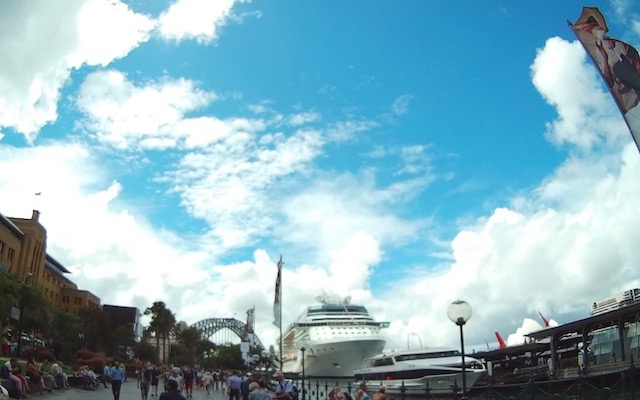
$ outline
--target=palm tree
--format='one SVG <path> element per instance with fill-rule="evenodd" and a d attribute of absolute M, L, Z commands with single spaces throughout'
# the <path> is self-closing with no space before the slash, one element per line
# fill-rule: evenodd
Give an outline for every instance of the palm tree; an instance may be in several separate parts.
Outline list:
<path fill-rule="evenodd" d="M 165 303 L 161 301 L 153 302 L 153 305 L 145 310 L 144 314 L 153 316 L 149 326 L 149 329 L 155 333 L 157 346 L 159 352 L 160 347 L 159 345 L 161 336 L 163 341 L 162 352 L 162 361 L 166 362 L 167 355 L 166 346 L 166 341 L 171 332 L 176 322 L 175 315 L 167 308 Z M 161 359 L 159 355 L 157 359 Z"/>

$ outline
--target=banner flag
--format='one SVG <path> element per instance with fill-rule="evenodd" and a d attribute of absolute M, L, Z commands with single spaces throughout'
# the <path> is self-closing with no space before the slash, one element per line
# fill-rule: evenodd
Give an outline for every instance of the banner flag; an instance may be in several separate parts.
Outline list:
<path fill-rule="evenodd" d="M 284 263 L 281 257 L 277 265 L 278 269 L 276 281 L 275 286 L 274 314 L 274 319 L 273 324 L 276 326 L 281 328 L 281 299 L 282 301 L 281 292 L 281 279 L 282 267 Z"/>
<path fill-rule="evenodd" d="M 640 109 L 638 105 L 640 101 L 640 58 L 636 49 L 625 42 L 607 36 L 608 28 L 604 17 L 596 7 L 583 7 L 582 14 L 574 24 L 568 23 L 574 33 L 598 68 L 624 118 L 637 147 L 640 152 Z"/>
<path fill-rule="evenodd" d="M 247 333 L 254 333 L 255 315 L 255 306 L 251 309 L 247 310 L 247 318 L 246 329 Z"/>

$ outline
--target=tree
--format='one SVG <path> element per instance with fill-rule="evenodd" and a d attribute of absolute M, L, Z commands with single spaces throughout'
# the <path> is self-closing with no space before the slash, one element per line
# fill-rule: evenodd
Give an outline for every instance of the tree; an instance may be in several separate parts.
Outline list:
<path fill-rule="evenodd" d="M 134 346 L 134 353 L 135 357 L 141 360 L 148 361 L 155 363 L 158 362 L 156 349 L 152 345 L 145 341 L 141 341 Z"/>
<path fill-rule="evenodd" d="M 29 282 L 23 282 L 18 284 L 17 289 L 17 295 L 18 305 L 20 309 L 20 317 L 18 321 L 18 355 L 22 350 L 22 339 L 23 333 L 31 334 L 35 332 L 41 332 L 46 329 L 45 318 L 45 311 L 47 306 L 48 300 L 41 291 L 36 288 Z"/>
<path fill-rule="evenodd" d="M 217 363 L 220 368 L 231 369 L 242 369 L 244 366 L 244 361 L 242 357 L 240 349 L 240 345 L 232 345 L 230 346 L 219 347 L 217 356 L 215 358 Z"/>
<path fill-rule="evenodd" d="M 72 363 L 75 359 L 76 351 L 81 348 L 80 339 L 78 335 L 80 331 L 80 323 L 79 319 L 63 310 L 56 310 L 51 335 L 51 345 L 56 357 L 68 364 Z"/>
<path fill-rule="evenodd" d="M 111 321 L 108 314 L 98 307 L 94 306 L 78 310 L 79 326 L 79 336 L 84 345 L 83 347 L 97 351 L 103 351 L 111 346 L 112 334 Z"/>
<path fill-rule="evenodd" d="M 193 366 L 195 363 L 196 355 L 196 351 L 199 343 L 202 341 L 200 332 L 196 329 L 191 327 L 184 330 L 180 332 L 178 336 L 178 340 L 183 344 L 187 353 L 188 359 L 188 364 Z"/>
<path fill-rule="evenodd" d="M 5 332 L 4 327 L 9 321 L 11 314 L 12 307 L 16 306 L 17 298 L 17 288 L 18 286 L 15 278 L 7 273 L 0 272 L 0 333 Z"/>
<path fill-rule="evenodd" d="M 130 326 L 126 325 L 118 325 L 112 335 L 111 347 L 109 355 L 113 356 L 117 356 L 123 359 L 128 360 L 134 351 L 136 344 L 134 333 Z"/>
<path fill-rule="evenodd" d="M 162 361 L 166 363 L 167 355 L 167 350 L 166 341 L 175 325 L 176 325 L 176 319 L 174 314 L 167 308 L 165 303 L 161 301 L 153 302 L 153 305 L 145 310 L 144 315 L 151 315 L 152 319 L 150 323 L 150 327 L 156 335 L 157 345 L 158 343 L 158 350 L 161 337 L 163 342 L 162 349 Z"/>

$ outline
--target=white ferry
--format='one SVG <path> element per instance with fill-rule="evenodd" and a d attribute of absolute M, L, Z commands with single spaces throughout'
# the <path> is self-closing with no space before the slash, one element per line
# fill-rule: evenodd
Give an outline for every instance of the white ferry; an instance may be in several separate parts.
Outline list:
<path fill-rule="evenodd" d="M 371 358 L 365 362 L 361 368 L 354 371 L 355 379 L 359 381 L 367 381 L 371 387 L 375 384 L 385 385 L 389 393 L 396 393 L 401 391 L 403 387 L 409 393 L 419 393 L 424 394 L 427 386 L 431 394 L 451 393 L 454 388 L 462 388 L 463 384 L 462 375 L 462 354 L 457 350 L 445 348 L 424 348 L 397 351 L 381 354 Z M 484 364 L 475 358 L 465 355 L 465 372 L 467 389 L 472 387 L 487 372 Z"/>
<path fill-rule="evenodd" d="M 353 376 L 353 370 L 361 366 L 364 360 L 381 352 L 387 342 L 381 334 L 381 329 L 389 327 L 389 323 L 376 321 L 368 312 L 364 306 L 351 304 L 351 298 L 335 299 L 323 295 L 316 298 L 319 304 L 308 307 L 285 332 L 282 339 L 283 373 L 303 373 L 303 353 L 305 373 L 309 377 L 332 376 Z"/>

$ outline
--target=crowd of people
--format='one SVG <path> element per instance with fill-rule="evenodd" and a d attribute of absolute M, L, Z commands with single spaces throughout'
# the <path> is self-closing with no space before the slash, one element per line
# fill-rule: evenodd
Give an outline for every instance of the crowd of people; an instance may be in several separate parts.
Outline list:
<path fill-rule="evenodd" d="M 201 390 L 210 396 L 214 391 L 222 391 L 232 400 L 299 400 L 297 390 L 291 380 L 286 379 L 281 371 L 276 371 L 271 378 L 275 385 L 272 388 L 275 394 L 267 390 L 267 378 L 259 373 L 255 372 L 228 371 L 217 369 L 195 368 L 187 366 L 181 368 L 173 365 L 153 365 L 145 362 L 136 373 L 136 383 L 141 395 L 141 400 L 149 400 L 149 397 L 156 397 L 160 400 L 185 400 L 192 399 L 194 390 Z M 11 380 L 20 396 L 25 397 L 30 393 L 27 376 L 40 393 L 51 388 L 69 389 L 69 380 L 60 363 L 49 364 L 46 360 L 39 369 L 34 359 L 27 360 L 25 373 L 17 359 L 11 359 L 2 366 L 2 377 Z M 111 384 L 114 400 L 119 400 L 122 382 L 126 381 L 125 365 L 114 362 L 105 366 L 100 375 L 86 365 L 79 366 L 74 372 L 74 378 L 81 380 L 86 389 L 94 390 L 102 386 L 106 388 Z M 354 397 L 337 386 L 328 394 L 328 400 L 387 400 L 386 387 L 382 386 L 371 397 L 368 393 L 366 383 L 361 383 Z"/>
<path fill-rule="evenodd" d="M 249 400 L 249 394 L 251 393 L 250 384 L 254 383 L 263 390 L 266 386 L 266 381 L 258 374 L 247 373 L 243 374 L 238 371 L 227 371 L 216 369 L 195 368 L 187 366 L 181 368 L 173 365 L 152 365 L 146 362 L 137 373 L 137 386 L 141 389 L 141 400 L 146 400 L 150 397 L 162 397 L 162 393 L 158 396 L 159 386 L 167 392 L 174 392 L 187 399 L 193 398 L 193 389 L 205 391 L 208 396 L 215 391 L 225 391 L 229 396 L 230 400 Z M 179 399 L 178 395 L 170 395 L 172 399 Z"/>

